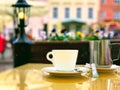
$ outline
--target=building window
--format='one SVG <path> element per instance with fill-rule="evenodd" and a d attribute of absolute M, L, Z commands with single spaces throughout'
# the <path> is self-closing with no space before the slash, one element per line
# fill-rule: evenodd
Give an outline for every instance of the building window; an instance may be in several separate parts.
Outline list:
<path fill-rule="evenodd" d="M 120 21 L 120 12 L 114 12 L 114 19 L 117 20 L 119 19 Z"/>
<path fill-rule="evenodd" d="M 115 5 L 116 4 L 120 4 L 120 0 L 114 0 Z"/>
<path fill-rule="evenodd" d="M 88 18 L 91 19 L 93 18 L 93 8 L 88 8 Z"/>
<path fill-rule="evenodd" d="M 105 4 L 105 0 L 101 0 L 101 4 Z"/>
<path fill-rule="evenodd" d="M 76 16 L 77 18 L 81 18 L 81 8 L 77 8 L 76 11 Z"/>
<path fill-rule="evenodd" d="M 100 17 L 102 20 L 105 19 L 105 12 L 103 10 L 100 15 Z"/>
<path fill-rule="evenodd" d="M 58 9 L 59 8 L 55 7 L 53 9 L 53 18 L 58 18 Z"/>
<path fill-rule="evenodd" d="M 70 9 L 69 8 L 65 8 L 65 18 L 70 18 Z"/>

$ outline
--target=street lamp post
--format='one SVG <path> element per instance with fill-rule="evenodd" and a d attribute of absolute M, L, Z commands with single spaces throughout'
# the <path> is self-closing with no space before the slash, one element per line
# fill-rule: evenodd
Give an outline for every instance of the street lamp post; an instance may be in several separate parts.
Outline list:
<path fill-rule="evenodd" d="M 12 6 L 14 9 L 13 13 L 14 12 L 13 18 L 14 22 L 14 28 L 17 28 L 19 30 L 20 34 L 18 38 L 16 39 L 14 43 L 32 43 L 32 41 L 28 39 L 25 33 L 25 28 L 28 24 L 30 15 L 30 9 L 31 5 L 30 5 L 24 0 L 19 0 L 14 4 Z"/>
<path fill-rule="evenodd" d="M 17 37 L 17 38 L 14 42 L 13 46 L 14 62 L 14 67 L 16 67 L 24 64 L 29 63 L 29 61 L 31 57 L 31 47 L 32 41 L 28 39 L 28 38 L 25 33 L 25 28 L 28 24 L 29 19 L 30 15 L 30 9 L 31 5 L 30 5 L 24 0 L 19 0 L 14 4 L 12 5 L 13 9 L 13 14 L 14 12 L 13 16 L 14 26 L 15 30 L 19 30 L 19 37 Z"/>

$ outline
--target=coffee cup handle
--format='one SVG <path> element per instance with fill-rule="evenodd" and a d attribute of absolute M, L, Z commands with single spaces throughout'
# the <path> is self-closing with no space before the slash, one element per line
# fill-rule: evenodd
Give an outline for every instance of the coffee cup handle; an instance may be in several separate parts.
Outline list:
<path fill-rule="evenodd" d="M 52 55 L 52 52 L 48 52 L 46 56 L 48 61 L 54 62 L 52 60 L 52 58 L 50 58 L 50 55 Z"/>

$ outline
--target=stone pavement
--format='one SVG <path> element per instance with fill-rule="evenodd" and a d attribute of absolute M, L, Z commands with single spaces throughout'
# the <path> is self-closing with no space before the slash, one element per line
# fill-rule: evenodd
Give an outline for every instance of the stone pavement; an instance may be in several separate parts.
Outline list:
<path fill-rule="evenodd" d="M 12 48 L 6 48 L 4 54 L 4 58 L 3 60 L 0 53 L 0 72 L 13 68 L 13 57 Z"/>

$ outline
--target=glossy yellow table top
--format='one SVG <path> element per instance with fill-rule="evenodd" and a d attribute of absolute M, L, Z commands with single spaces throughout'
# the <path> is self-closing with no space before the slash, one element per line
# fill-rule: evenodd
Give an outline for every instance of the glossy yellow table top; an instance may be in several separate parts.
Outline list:
<path fill-rule="evenodd" d="M 95 79 L 92 79 L 91 76 L 80 76 L 82 75 L 72 76 L 68 77 L 68 76 L 61 77 L 50 75 L 48 74 L 50 73 L 46 73 L 41 70 L 42 68 L 52 66 L 51 64 L 27 64 L 25 65 L 0 73 L 0 90 L 120 90 L 120 78 L 112 72 L 108 73 L 99 73 L 99 78 Z"/>

